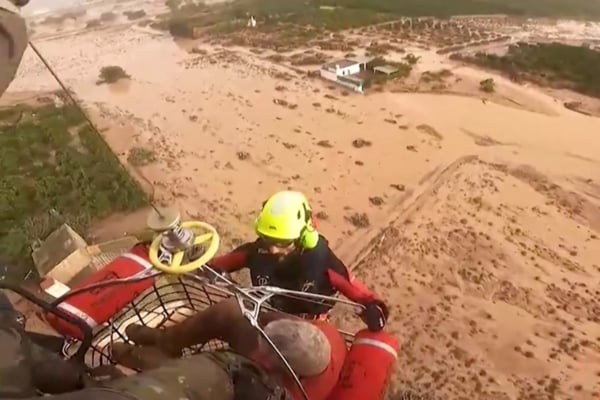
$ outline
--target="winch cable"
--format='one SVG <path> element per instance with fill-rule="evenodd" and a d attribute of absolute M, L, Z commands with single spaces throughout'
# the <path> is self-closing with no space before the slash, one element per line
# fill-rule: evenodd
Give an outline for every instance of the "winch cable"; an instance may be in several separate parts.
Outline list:
<path fill-rule="evenodd" d="M 52 67 L 31 40 L 28 43 L 30 47 L 64 92 L 69 100 L 81 113 L 88 124 L 102 141 L 107 148 L 112 149 L 105 138 L 83 108 L 80 103 L 72 94 L 68 88 Z M 156 189 L 152 182 L 140 171 L 140 169 L 130 163 L 127 163 L 128 167 L 134 170 L 136 174 L 143 180 L 144 180 L 150 189 L 150 205 L 155 212 L 159 215 L 161 214 L 160 210 L 154 204 Z M 112 151 L 109 152 L 114 158 L 118 164 L 125 168 L 123 164 L 116 154 Z"/>

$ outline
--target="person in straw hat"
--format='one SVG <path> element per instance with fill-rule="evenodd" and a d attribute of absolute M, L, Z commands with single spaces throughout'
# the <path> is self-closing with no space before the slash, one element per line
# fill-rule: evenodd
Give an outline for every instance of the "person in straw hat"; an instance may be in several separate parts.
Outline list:
<path fill-rule="evenodd" d="M 116 343 L 112 347 L 113 358 L 122 365 L 147 372 L 161 367 L 171 359 L 181 357 L 184 349 L 194 346 L 201 346 L 216 338 L 228 344 L 230 349 L 200 353 L 203 357 L 213 360 L 213 364 L 204 362 L 193 367 L 201 375 L 207 375 L 205 370 L 222 369 L 228 371 L 229 379 L 236 383 L 234 391 L 238 395 L 245 394 L 232 399 L 267 399 L 264 388 L 270 386 L 272 393 L 284 392 L 291 399 L 303 399 L 302 394 L 285 367 L 268 343 L 243 316 L 235 299 L 228 299 L 211 306 L 182 322 L 163 329 L 151 328 L 139 325 L 130 325 L 125 331 L 128 338 L 136 344 Z M 265 333 L 278 349 L 298 376 L 311 400 L 324 400 L 334 388 L 345 360 L 347 349 L 345 341 L 336 328 L 328 322 L 319 320 L 308 320 L 278 312 L 264 312 L 259 322 Z"/>

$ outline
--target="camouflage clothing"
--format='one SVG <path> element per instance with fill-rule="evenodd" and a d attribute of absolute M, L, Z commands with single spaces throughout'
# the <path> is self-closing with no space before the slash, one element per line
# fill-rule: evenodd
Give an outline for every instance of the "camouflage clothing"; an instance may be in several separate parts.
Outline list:
<path fill-rule="evenodd" d="M 112 346 L 112 355 L 117 362 L 131 368 L 144 370 L 156 368 L 164 364 L 169 357 L 174 358 L 181 356 L 183 349 L 203 345 L 215 338 L 229 344 L 230 351 L 205 352 L 193 357 L 201 357 L 207 360 L 211 360 L 212 364 L 204 362 L 202 368 L 218 368 L 226 370 L 233 384 L 235 395 L 234 400 L 271 400 L 290 399 L 284 384 L 271 378 L 261 367 L 251 360 L 258 347 L 258 332 L 242 315 L 236 299 L 228 299 L 214 304 L 183 321 L 161 330 L 138 325 L 129 325 L 125 331 L 126 336 L 138 345 L 121 344 Z M 280 313 L 265 313 L 262 319 L 268 322 L 285 316 Z"/>
<path fill-rule="evenodd" d="M 212 358 L 227 371 L 233 382 L 235 395 L 233 400 L 292 400 L 292 398 L 285 388 L 263 369 L 254 362 L 231 351 L 223 350 L 209 353 L 205 353 L 207 357 Z"/>
<path fill-rule="evenodd" d="M 179 399 L 194 400 L 234 400 L 234 391 L 231 379 L 223 368 L 216 367 L 213 361 L 202 355 L 197 355 L 187 359 L 177 360 L 170 360 L 158 368 L 141 372 L 135 375 L 109 382 L 103 386 L 125 393 L 129 394 L 138 399 L 149 400 Z"/>
<path fill-rule="evenodd" d="M 128 362 L 136 361 L 136 367 L 143 367 L 143 371 L 136 375 L 120 379 L 109 383 L 104 386 L 128 393 L 140 399 L 148 400 L 161 399 L 166 395 L 170 398 L 193 400 L 287 400 L 291 399 L 285 389 L 254 362 L 232 351 L 224 350 L 200 353 L 185 359 L 169 359 L 158 357 L 156 353 L 159 350 L 132 346 L 131 349 L 137 349 L 133 361 L 129 352 Z"/>
<path fill-rule="evenodd" d="M 144 400 L 142 399 L 137 399 L 125 393 L 118 392 L 110 389 L 96 388 L 89 388 L 91 389 L 86 389 L 48 397 L 40 397 L 18 398 L 21 400 L 39 400 L 43 398 L 54 400 Z M 17 398 L 6 398 L 2 397 L 3 400 L 12 400 Z"/>
<path fill-rule="evenodd" d="M 65 361 L 57 354 L 53 354 L 32 342 L 22 326 L 21 314 L 16 311 L 4 293 L 0 290 L 0 398 L 15 398 L 32 396 L 36 394 L 37 390 L 41 390 L 47 393 L 58 393 L 81 388 L 83 373 L 75 364 Z"/>
<path fill-rule="evenodd" d="M 3 308 L 0 312 L 0 398 L 23 397 L 34 396 L 36 393 L 31 374 L 31 369 L 33 362 L 33 354 L 31 344 L 23 334 L 22 326 L 17 322 L 15 313 L 9 309 Z"/>

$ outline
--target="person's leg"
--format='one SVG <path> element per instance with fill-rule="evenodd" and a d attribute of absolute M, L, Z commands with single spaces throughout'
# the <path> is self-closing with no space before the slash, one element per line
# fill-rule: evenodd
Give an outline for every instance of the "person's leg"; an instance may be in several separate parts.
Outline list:
<path fill-rule="evenodd" d="M 242 314 L 235 298 L 231 298 L 215 304 L 187 319 L 175 325 L 162 329 L 145 327 L 138 325 L 130 325 L 126 330 L 127 337 L 137 345 L 157 347 L 170 357 L 179 357 L 183 349 L 196 345 L 203 345 L 213 339 L 217 339 L 226 343 L 238 353 L 248 357 L 257 349 L 259 333 Z M 285 313 L 268 311 L 261 313 L 258 321 L 261 326 L 266 326 L 269 322 L 283 318 L 296 318 Z M 122 345 L 118 350 L 120 356 L 133 360 L 145 351 L 132 349 Z M 158 361 L 152 360 L 157 358 L 151 353 L 155 350 L 147 350 L 149 359 L 145 361 L 146 365 L 157 365 Z M 142 361 L 136 361 L 136 365 L 141 365 Z"/>
<path fill-rule="evenodd" d="M 175 325 L 162 329 L 151 328 L 138 325 L 130 325 L 126 330 L 127 337 L 138 345 L 157 346 L 170 356 L 175 357 L 179 356 L 184 348 L 196 345 L 202 345 L 213 339 L 219 339 L 242 352 L 247 353 L 256 347 L 256 331 L 242 315 L 235 298 L 231 298 L 212 305 L 189 318 Z"/>
<path fill-rule="evenodd" d="M 46 352 L 43 348 L 39 348 L 37 352 L 35 363 L 34 361 L 31 366 L 31 374 L 34 386 L 43 393 L 52 394 L 59 394 L 84 388 L 84 381 L 85 377 L 84 366 L 75 361 L 66 361 L 57 354 L 53 354 Z"/>
<path fill-rule="evenodd" d="M 22 369 L 27 375 L 27 383 L 45 393 L 56 394 L 78 389 L 82 387 L 83 366 L 64 360 L 61 355 L 63 339 L 53 336 L 29 332 L 25 331 L 19 318 L 21 314 L 15 309 L 5 292 L 0 289 L 0 332 L 0 337 L 5 337 L 0 344 L 0 352 L 5 362 L 14 362 L 15 370 Z M 15 350 L 21 356 L 17 357 L 9 355 Z"/>
<path fill-rule="evenodd" d="M 55 354 L 61 354 L 64 346 L 65 338 L 61 337 L 39 333 L 33 332 L 26 332 L 28 337 L 34 344 L 51 352 Z"/>
<path fill-rule="evenodd" d="M 26 339 L 23 327 L 17 321 L 15 317 L 16 313 L 11 303 L 4 292 L 0 289 L 0 355 L 0 397 L 10 398 L 13 397 L 25 397 L 35 395 L 35 388 L 31 376 L 30 370 L 32 361 L 31 346 L 30 342 Z"/>

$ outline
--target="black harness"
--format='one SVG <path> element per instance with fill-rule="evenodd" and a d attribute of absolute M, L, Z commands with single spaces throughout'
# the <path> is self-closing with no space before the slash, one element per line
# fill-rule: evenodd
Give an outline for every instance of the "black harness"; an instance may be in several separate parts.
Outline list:
<path fill-rule="evenodd" d="M 336 293 L 329 280 L 328 271 L 330 260 L 330 250 L 326 239 L 321 236 L 316 247 L 312 249 L 300 250 L 288 256 L 282 262 L 277 255 L 273 255 L 261 248 L 258 242 L 252 243 L 247 260 L 247 265 L 250 271 L 253 286 L 264 286 L 268 285 L 296 291 L 301 291 L 330 296 Z M 326 313 L 334 306 L 330 303 L 317 303 L 280 296 L 275 296 L 271 302 L 272 306 L 284 312 L 295 315 L 302 314 L 316 315 Z"/>
<path fill-rule="evenodd" d="M 262 368 L 254 362 L 242 356 L 227 350 L 219 350 L 205 354 L 226 370 L 233 383 L 235 395 L 234 400 L 293 400 L 288 391 Z"/>

